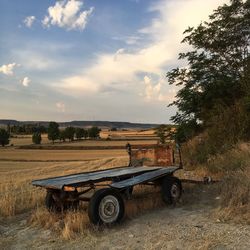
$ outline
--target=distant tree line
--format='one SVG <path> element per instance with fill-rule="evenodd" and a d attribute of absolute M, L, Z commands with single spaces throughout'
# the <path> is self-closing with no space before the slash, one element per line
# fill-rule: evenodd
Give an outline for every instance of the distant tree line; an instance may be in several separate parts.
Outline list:
<path fill-rule="evenodd" d="M 43 133 L 47 133 L 47 128 L 45 126 L 37 124 L 31 124 L 13 125 L 9 125 L 8 123 L 7 128 L 7 132 L 10 134 L 15 134 L 17 135 L 22 134 L 22 135 L 26 134 L 30 134 L 37 133 L 37 132 L 42 134 Z"/>
<path fill-rule="evenodd" d="M 50 122 L 48 128 L 35 124 L 27 124 L 19 126 L 19 125 L 8 126 L 7 129 L 0 128 L 0 145 L 4 146 L 9 144 L 10 140 L 9 139 L 11 134 L 32 134 L 32 142 L 35 144 L 41 144 L 42 138 L 41 133 L 48 133 L 48 139 L 54 143 L 56 140 L 63 141 L 67 141 L 65 140 L 71 141 L 83 139 L 96 139 L 100 138 L 100 133 L 101 129 L 95 126 L 88 129 L 81 128 L 77 127 L 68 127 L 64 129 L 59 129 L 59 124 L 55 122 Z"/>
<path fill-rule="evenodd" d="M 71 127 L 71 126 L 64 129 L 59 130 L 59 124 L 55 122 L 51 122 L 49 123 L 48 132 L 48 139 L 54 143 L 55 140 L 66 141 L 66 140 L 70 141 L 74 141 L 75 139 L 79 140 L 84 138 L 85 139 L 97 139 L 101 136 L 99 135 L 101 130 L 101 129 L 95 126 L 91 127 L 92 128 L 87 129 L 76 127 Z"/>

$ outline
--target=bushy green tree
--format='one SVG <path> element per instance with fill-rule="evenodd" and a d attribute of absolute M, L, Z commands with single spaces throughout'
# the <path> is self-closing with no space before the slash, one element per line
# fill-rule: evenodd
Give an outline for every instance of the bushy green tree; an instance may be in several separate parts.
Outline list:
<path fill-rule="evenodd" d="M 161 144 L 165 144 L 166 140 L 166 129 L 165 125 L 160 125 L 156 130 L 155 134 L 159 137 L 160 143 Z"/>
<path fill-rule="evenodd" d="M 179 59 L 184 60 L 188 63 L 185 67 L 176 68 L 167 73 L 169 83 L 177 85 L 180 89 L 177 93 L 176 99 L 172 104 L 178 108 L 178 112 L 172 117 L 172 121 L 179 125 L 176 136 L 180 142 L 187 140 L 196 134 L 211 126 L 211 119 L 215 116 L 220 117 L 221 111 L 227 109 L 236 105 L 242 102 L 242 108 L 246 110 L 246 117 L 250 116 L 246 109 L 250 109 L 250 92 L 249 69 L 250 60 L 249 56 L 250 44 L 250 1 L 236 0 L 231 0 L 229 4 L 217 8 L 209 18 L 208 22 L 201 23 L 198 27 L 189 28 L 184 32 L 185 36 L 183 42 L 191 46 L 194 50 L 179 54 Z M 234 115 L 232 111 L 230 115 Z"/>
<path fill-rule="evenodd" d="M 69 140 L 69 141 L 73 141 L 74 140 L 75 128 L 73 127 L 67 127 L 65 130 L 65 138 Z"/>
<path fill-rule="evenodd" d="M 33 132 L 32 138 L 32 142 L 35 144 L 41 144 L 42 139 L 41 134 L 42 133 L 36 132 L 34 134 Z"/>
<path fill-rule="evenodd" d="M 84 134 L 83 136 L 86 140 L 88 137 L 88 130 L 84 129 Z"/>
<path fill-rule="evenodd" d="M 6 129 L 0 128 L 0 143 L 2 146 L 3 148 L 4 146 L 9 144 L 9 140 L 10 134 L 5 130 Z"/>
<path fill-rule="evenodd" d="M 96 139 L 100 137 L 99 135 L 101 130 L 101 129 L 95 126 L 94 126 L 88 130 L 88 134 L 89 138 L 94 139 Z"/>
<path fill-rule="evenodd" d="M 59 140 L 65 142 L 66 139 L 65 130 L 60 130 L 59 133 Z"/>
<path fill-rule="evenodd" d="M 157 137 L 158 135 L 160 144 L 165 144 L 167 140 L 169 141 L 174 139 L 173 137 L 173 133 L 172 128 L 174 127 L 173 125 L 163 124 L 157 127 L 155 133 Z"/>
<path fill-rule="evenodd" d="M 76 128 L 75 131 L 75 137 L 78 139 L 80 139 L 84 137 L 85 133 L 85 129 L 81 128 Z"/>
<path fill-rule="evenodd" d="M 51 140 L 52 140 L 53 144 L 55 140 L 59 139 L 59 124 L 55 122 L 50 122 L 48 128 L 48 139 Z"/>

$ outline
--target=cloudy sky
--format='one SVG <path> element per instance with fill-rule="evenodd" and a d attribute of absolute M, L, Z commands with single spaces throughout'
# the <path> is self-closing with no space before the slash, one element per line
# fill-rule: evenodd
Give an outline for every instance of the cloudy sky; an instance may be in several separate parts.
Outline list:
<path fill-rule="evenodd" d="M 45 0 L 41 1 L 29 0 L 0 0 L 0 119 L 69 121 L 70 120 L 105 120 L 139 122 L 168 123 L 171 115 L 175 114 L 175 107 L 167 108 L 168 104 L 173 101 L 176 91 L 175 87 L 169 86 L 165 76 L 167 71 L 177 66 L 183 66 L 177 61 L 178 53 L 189 48 L 179 43 L 183 39 L 182 32 L 189 26 L 195 26 L 203 20 L 207 20 L 209 14 L 218 6 L 229 1 L 225 0 L 211 0 L 207 1 L 195 0 L 69 0 L 59 1 Z"/>

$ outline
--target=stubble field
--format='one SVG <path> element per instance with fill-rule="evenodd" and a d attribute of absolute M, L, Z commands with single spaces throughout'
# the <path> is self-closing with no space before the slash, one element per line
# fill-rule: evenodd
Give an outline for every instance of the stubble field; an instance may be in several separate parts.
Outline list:
<path fill-rule="evenodd" d="M 126 201 L 126 216 L 122 224 L 113 228 L 95 228 L 89 222 L 87 214 L 87 204 L 83 203 L 78 211 L 59 214 L 48 213 L 44 205 L 45 190 L 33 187 L 30 182 L 35 179 L 50 177 L 128 165 L 128 157 L 125 150 L 26 150 L 15 147 L 0 148 L 0 249 L 111 249 L 153 249 L 157 248 L 172 249 L 180 248 L 193 249 L 247 249 L 250 244 L 250 225 L 235 225 L 231 223 L 227 223 L 214 216 L 214 212 L 219 208 L 218 185 L 201 187 L 190 185 L 184 185 L 184 193 L 180 203 L 174 208 L 165 206 L 161 199 L 160 190 L 152 187 L 139 187 L 135 189 L 133 200 Z M 124 145 L 127 141 L 85 141 L 80 143 L 106 144 L 120 143 Z M 28 142 L 28 138 L 16 138 L 16 145 L 23 145 Z M 181 176 L 185 176 L 186 172 L 180 172 Z M 136 143 L 141 144 L 141 141 L 130 141 Z M 153 139 L 147 142 L 152 143 Z"/>

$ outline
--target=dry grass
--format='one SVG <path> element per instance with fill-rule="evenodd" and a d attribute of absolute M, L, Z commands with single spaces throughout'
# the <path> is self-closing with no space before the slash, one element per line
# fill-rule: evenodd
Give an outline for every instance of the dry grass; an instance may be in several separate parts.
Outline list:
<path fill-rule="evenodd" d="M 250 168 L 248 168 L 243 171 L 238 171 L 230 174 L 224 178 L 221 187 L 221 207 L 218 213 L 221 220 L 231 220 L 245 224 L 250 224 Z"/>
<path fill-rule="evenodd" d="M 132 218 L 140 214 L 149 210 L 150 210 L 164 206 L 161 195 L 159 187 L 143 186 L 136 186 L 133 192 L 133 199 L 130 200 L 126 202 L 126 210 L 125 208 L 126 214 L 126 218 Z"/>
<path fill-rule="evenodd" d="M 121 157 L 119 158 L 107 158 L 99 160 L 95 160 L 82 162 L 59 163 L 18 162 L 0 162 L 0 197 L 1 195 L 0 204 L 0 216 L 12 216 L 40 206 L 43 202 L 45 194 L 45 190 L 31 186 L 31 181 L 34 179 L 46 178 L 47 177 L 76 173 L 86 171 L 108 168 L 125 165 L 127 164 L 127 157 Z"/>
<path fill-rule="evenodd" d="M 64 239 L 72 239 L 76 238 L 79 234 L 89 236 L 90 232 L 97 231 L 97 227 L 93 226 L 89 221 L 88 217 L 87 212 L 88 203 L 81 203 L 79 210 L 73 211 L 57 214 L 49 212 L 42 206 L 37 207 L 32 213 L 29 223 L 41 227 L 45 229 L 49 229 Z M 158 188 L 143 186 L 139 186 L 134 189 L 133 199 L 126 201 L 125 206 L 125 212 L 126 210 L 125 218 L 133 218 L 139 214 L 145 213 L 147 211 L 164 206 L 161 198 L 160 189 Z M 98 228 L 98 230 L 106 228 L 104 227 Z"/>
<path fill-rule="evenodd" d="M 73 212 L 73 211 L 62 214 L 51 213 L 46 209 L 43 207 L 38 207 L 32 214 L 29 221 L 30 224 L 41 227 L 44 229 L 49 229 L 58 235 L 65 239 L 72 239 L 76 237 L 77 235 L 82 234 L 88 234 L 89 231 L 92 227 L 89 222 L 89 220 L 86 211 L 82 210 L 77 211 Z"/>
<path fill-rule="evenodd" d="M 25 145 L 29 145 L 32 144 L 32 135 L 18 135 L 12 138 L 10 138 L 10 144 L 13 144 L 15 146 Z M 42 143 L 49 143 L 49 141 L 47 137 L 47 134 L 42 134 Z"/>
<path fill-rule="evenodd" d="M 239 143 L 233 148 L 224 153 L 211 156 L 209 156 L 205 163 L 199 164 L 207 153 L 203 152 L 204 146 L 200 141 L 198 137 L 196 137 L 187 144 L 184 148 L 185 169 L 195 169 L 196 175 L 202 176 L 211 176 L 215 179 L 221 179 L 220 190 L 218 190 L 220 201 L 220 209 L 218 210 L 216 215 L 222 220 L 232 220 L 238 222 L 250 224 L 250 143 Z"/>
<path fill-rule="evenodd" d="M 207 173 L 207 175 L 212 175 L 218 178 L 218 175 L 222 181 L 220 187 L 220 208 L 218 211 L 218 215 L 221 220 L 232 220 L 236 222 L 245 223 L 250 224 L 250 143 L 242 143 L 237 145 L 231 150 L 223 154 L 210 158 L 208 162 L 204 165 L 198 168 L 198 172 L 203 171 Z"/>
<path fill-rule="evenodd" d="M 123 137 L 129 138 L 130 137 L 139 137 L 137 138 L 144 137 L 155 137 L 155 130 L 151 129 L 147 130 L 137 130 L 119 131 L 102 131 L 100 134 L 101 138 L 107 138 L 109 136 L 114 138 Z"/>

